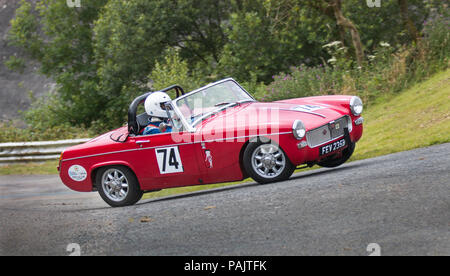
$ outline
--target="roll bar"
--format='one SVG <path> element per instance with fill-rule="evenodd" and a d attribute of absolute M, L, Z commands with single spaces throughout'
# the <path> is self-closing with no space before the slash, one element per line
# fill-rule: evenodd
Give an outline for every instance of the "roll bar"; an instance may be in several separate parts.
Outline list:
<path fill-rule="evenodd" d="M 137 110 L 139 105 L 145 102 L 146 98 L 151 94 L 154 92 L 148 92 L 144 94 L 139 96 L 133 100 L 133 101 L 130 105 L 128 112 L 128 130 L 129 134 L 133 134 L 135 135 L 139 134 L 140 129 L 140 125 L 138 124 L 137 117 Z M 183 88 L 178 85 L 173 85 L 158 91 L 163 92 L 167 92 L 171 90 L 175 90 L 177 98 L 185 94 Z"/>

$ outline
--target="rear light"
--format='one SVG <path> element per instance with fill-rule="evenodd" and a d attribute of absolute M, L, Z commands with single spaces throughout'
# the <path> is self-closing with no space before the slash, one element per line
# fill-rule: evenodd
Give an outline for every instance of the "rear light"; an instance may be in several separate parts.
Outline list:
<path fill-rule="evenodd" d="M 57 169 L 59 173 L 61 165 L 61 164 L 63 156 L 63 151 L 60 155 L 59 159 L 59 163 Z"/>

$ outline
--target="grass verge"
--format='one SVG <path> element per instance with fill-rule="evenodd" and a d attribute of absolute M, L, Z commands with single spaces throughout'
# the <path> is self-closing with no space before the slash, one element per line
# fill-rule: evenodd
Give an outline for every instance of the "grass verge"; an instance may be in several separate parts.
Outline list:
<path fill-rule="evenodd" d="M 56 161 L 38 162 L 21 163 L 5 165 L 0 165 L 0 175 L 50 175 L 58 173 L 57 168 L 59 160 L 54 160 Z"/>

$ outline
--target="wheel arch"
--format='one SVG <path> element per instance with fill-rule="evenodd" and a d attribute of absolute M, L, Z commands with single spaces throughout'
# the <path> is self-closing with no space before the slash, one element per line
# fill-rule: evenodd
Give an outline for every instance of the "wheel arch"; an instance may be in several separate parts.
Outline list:
<path fill-rule="evenodd" d="M 244 153 L 249 144 L 251 140 L 251 138 L 250 138 L 246 140 L 246 141 L 241 148 L 239 154 L 239 165 L 244 179 L 248 178 L 249 176 L 246 170 L 245 171 L 244 162 Z"/>
<path fill-rule="evenodd" d="M 285 154 L 286 158 L 292 163 L 292 162 L 289 157 L 285 150 L 278 142 L 268 136 L 260 135 L 262 136 L 259 136 L 249 137 L 244 144 L 241 149 L 239 155 L 239 161 L 241 170 L 244 176 L 244 179 L 249 177 L 249 176 L 244 166 L 244 152 L 251 142 L 257 142 L 258 140 L 263 141 L 265 140 L 274 142 L 277 146 L 281 148 Z"/>
<path fill-rule="evenodd" d="M 96 176 L 99 170 L 106 167 L 118 166 L 127 168 L 128 169 L 133 173 L 140 186 L 141 186 L 139 179 L 136 174 L 134 169 L 133 168 L 129 163 L 122 161 L 110 161 L 108 162 L 98 163 L 91 167 L 90 177 L 92 184 L 92 190 L 95 191 L 97 190 Z"/>

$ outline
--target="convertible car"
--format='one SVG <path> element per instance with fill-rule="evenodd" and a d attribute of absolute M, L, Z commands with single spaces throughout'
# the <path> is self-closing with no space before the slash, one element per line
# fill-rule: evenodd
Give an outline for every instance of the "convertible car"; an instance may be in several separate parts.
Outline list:
<path fill-rule="evenodd" d="M 176 187 L 238 181 L 251 177 L 257 182 L 263 184 L 286 180 L 291 176 L 296 168 L 318 165 L 324 167 L 336 167 L 347 161 L 354 151 L 356 142 L 361 138 L 363 130 L 363 104 L 360 98 L 355 96 L 322 96 L 292 99 L 273 102 L 258 102 L 233 79 L 228 78 L 187 93 L 177 84 L 160 91 L 172 94 L 174 99 L 164 104 L 172 131 L 144 136 L 143 130 L 153 118 L 145 112 L 138 112 L 152 91 L 137 97 L 129 107 L 127 125 L 99 136 L 83 144 L 68 148 L 61 155 L 58 169 L 63 183 L 73 190 L 83 192 L 97 191 L 106 203 L 113 207 L 132 205 L 139 201 L 144 193 Z"/>

